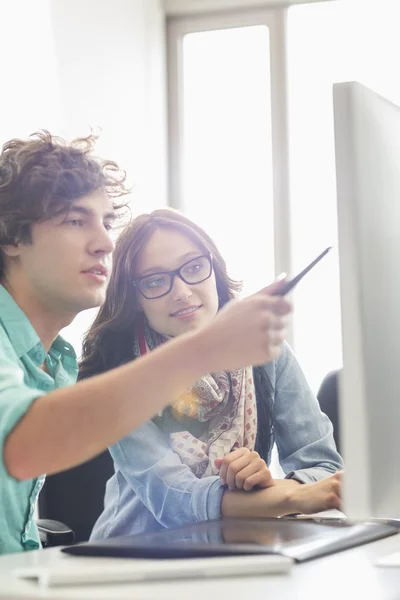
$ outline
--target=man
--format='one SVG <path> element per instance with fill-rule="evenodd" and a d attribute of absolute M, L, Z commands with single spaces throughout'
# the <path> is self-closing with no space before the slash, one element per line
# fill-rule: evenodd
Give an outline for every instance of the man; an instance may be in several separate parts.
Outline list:
<path fill-rule="evenodd" d="M 5 145 L 0 156 L 0 507 L 0 553 L 38 548 L 40 544 L 36 527 L 32 517 L 37 495 L 44 480 L 43 473 L 54 473 L 88 460 L 153 416 L 167 402 L 205 373 L 223 369 L 229 370 L 251 364 L 264 363 L 277 357 L 285 334 L 285 324 L 290 305 L 285 299 L 270 296 L 271 288 L 228 306 L 204 329 L 177 338 L 141 359 L 75 385 L 78 369 L 74 350 L 59 335 L 59 331 L 71 322 L 79 312 L 103 304 L 110 274 L 113 245 L 110 231 L 125 194 L 124 175 L 115 163 L 95 159 L 92 155 L 93 137 L 68 143 L 41 131 L 27 140 L 12 140 Z"/>

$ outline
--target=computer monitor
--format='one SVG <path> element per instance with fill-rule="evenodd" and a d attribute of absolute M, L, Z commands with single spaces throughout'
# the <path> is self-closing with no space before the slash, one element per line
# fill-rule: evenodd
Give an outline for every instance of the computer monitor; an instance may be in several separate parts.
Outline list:
<path fill-rule="evenodd" d="M 343 354 L 343 371 L 339 386 L 340 429 L 345 466 L 344 489 L 344 512 L 352 518 L 400 516 L 400 108 L 357 82 L 334 84 L 334 107 L 339 243 Z"/>

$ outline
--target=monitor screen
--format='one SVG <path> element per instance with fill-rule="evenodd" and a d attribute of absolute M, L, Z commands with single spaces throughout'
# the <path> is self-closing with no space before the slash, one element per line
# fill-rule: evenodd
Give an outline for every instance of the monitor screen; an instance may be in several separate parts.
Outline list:
<path fill-rule="evenodd" d="M 339 382 L 341 443 L 345 467 L 344 490 L 344 511 L 348 516 L 358 518 L 399 516 L 400 512 L 400 376 L 400 108 L 359 83 L 349 82 L 334 85 L 334 105 L 341 300 L 343 352 L 343 371 Z"/>

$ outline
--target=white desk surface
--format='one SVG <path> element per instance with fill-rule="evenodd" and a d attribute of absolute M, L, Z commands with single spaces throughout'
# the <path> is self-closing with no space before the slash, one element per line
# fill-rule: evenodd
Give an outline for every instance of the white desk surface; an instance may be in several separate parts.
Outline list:
<path fill-rule="evenodd" d="M 210 600 L 228 598 L 232 600 L 348 600 L 400 600 L 400 567 L 378 567 L 373 564 L 376 559 L 400 550 L 400 533 L 391 537 L 322 558 L 295 565 L 289 574 L 194 580 L 132 584 L 132 583 L 40 589 L 35 582 L 19 580 L 11 574 L 11 570 L 17 567 L 45 565 L 59 561 L 83 561 L 88 559 L 68 556 L 61 553 L 58 548 L 8 555 L 0 557 L 0 598 L 15 599 L 41 598 L 68 599 L 112 599 L 127 598 L 149 600 Z"/>

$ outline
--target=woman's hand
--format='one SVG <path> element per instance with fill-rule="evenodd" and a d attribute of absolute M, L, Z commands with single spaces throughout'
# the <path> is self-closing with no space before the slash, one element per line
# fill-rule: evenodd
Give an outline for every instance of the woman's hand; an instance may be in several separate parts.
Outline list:
<path fill-rule="evenodd" d="M 245 448 L 240 448 L 233 451 L 222 459 L 220 458 L 215 460 L 215 466 L 220 469 L 220 477 L 223 483 L 227 485 L 230 490 L 239 490 L 250 491 L 256 486 L 260 488 L 267 488 L 275 485 L 274 480 L 264 460 L 260 457 L 258 453 Z"/>
<path fill-rule="evenodd" d="M 223 517 L 233 517 L 237 518 L 250 516 L 262 518 L 267 517 L 276 517 L 296 513 L 310 514 L 331 509 L 341 509 L 341 487 L 342 471 L 315 483 L 303 484 L 298 483 L 293 480 L 274 480 L 276 484 L 266 489 L 255 490 L 250 493 L 245 493 L 241 490 L 227 491 L 223 494 L 221 509 Z"/>
<path fill-rule="evenodd" d="M 296 513 L 310 514 L 327 510 L 334 509 L 341 510 L 341 493 L 342 475 L 342 471 L 317 482 L 308 484 L 303 484 L 293 487 L 290 493 L 290 498 L 291 512 Z"/>

